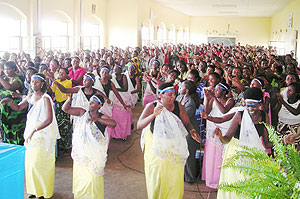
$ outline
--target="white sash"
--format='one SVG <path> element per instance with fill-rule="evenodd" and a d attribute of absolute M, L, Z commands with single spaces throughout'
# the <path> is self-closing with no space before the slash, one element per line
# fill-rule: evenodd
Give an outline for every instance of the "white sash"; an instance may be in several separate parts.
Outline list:
<path fill-rule="evenodd" d="M 110 91 L 109 94 L 110 95 L 106 97 L 109 98 L 112 102 L 111 104 L 105 103 L 104 104 L 100 109 L 100 112 L 110 117 L 112 117 L 112 110 L 113 106 L 112 95 L 113 92 Z M 104 90 L 102 83 L 101 85 L 100 77 L 98 76 L 96 76 L 95 80 L 94 87 L 100 91 L 105 95 L 106 95 L 106 94 Z"/>
<path fill-rule="evenodd" d="M 119 92 L 120 95 L 126 105 L 132 105 L 131 99 L 131 95 L 128 91 L 126 92 Z M 123 106 L 119 100 L 113 92 L 110 93 L 112 93 L 111 96 L 111 100 L 113 101 L 114 105 L 118 106 L 120 108 L 124 109 Z M 114 74 L 112 74 L 112 80 L 111 80 L 114 84 L 116 87 L 117 88 L 121 88 L 118 83 L 116 79 L 116 75 Z"/>
<path fill-rule="evenodd" d="M 55 147 L 52 146 L 56 144 L 54 143 L 56 142 L 52 143 L 52 140 L 60 139 L 60 136 L 56 118 L 55 113 L 53 107 L 53 102 L 49 95 L 48 94 L 44 94 L 38 101 L 34 103 L 27 115 L 26 127 L 24 133 L 24 139 L 27 140 L 35 129 L 36 128 L 35 124 L 37 123 L 41 123 L 48 119 L 47 117 L 46 106 L 44 99 L 44 98 L 48 98 L 50 100 L 51 104 L 52 114 L 52 119 L 53 117 L 52 123 L 43 129 L 41 130 L 46 133 L 44 133 L 45 146 L 47 151 L 51 150 Z M 51 132 L 54 131 L 53 133 Z"/>
<path fill-rule="evenodd" d="M 186 139 L 186 136 L 188 133 L 184 126 L 182 122 L 176 115 L 164 108 L 162 112 L 156 117 L 154 126 L 153 139 L 153 155 L 163 159 L 169 160 L 175 162 L 179 164 L 184 165 L 189 155 L 188 147 Z M 143 151 L 144 146 L 143 139 L 146 130 L 146 128 L 150 128 L 150 123 L 142 132 L 141 145 Z M 156 102 L 159 103 L 161 102 Z"/>
<path fill-rule="evenodd" d="M 129 71 L 126 71 L 125 74 L 127 78 L 128 86 L 128 91 L 131 95 L 131 105 L 134 106 L 135 106 L 137 102 L 138 94 L 136 93 L 132 94 L 130 93 L 134 90 L 136 90 L 137 86 L 136 84 L 135 88 L 132 83 L 129 75 Z"/>
<path fill-rule="evenodd" d="M 262 150 L 266 150 L 265 149 L 262 144 L 261 140 L 259 137 L 258 133 L 252 120 L 249 114 L 247 109 L 245 109 L 243 113 L 242 121 L 241 124 L 240 135 L 239 140 L 241 145 L 243 145 L 251 147 L 255 147 Z"/>
<path fill-rule="evenodd" d="M 73 94 L 72 97 L 71 107 L 79 107 L 84 109 L 88 112 L 89 102 L 82 90 L 83 86 L 77 86 L 80 88 L 78 92 Z M 77 121 L 79 117 L 77 116 L 75 116 L 71 115 L 70 118 L 73 123 L 73 128 L 75 128 L 75 126 L 77 123 Z"/>
<path fill-rule="evenodd" d="M 83 115 L 80 119 L 74 130 L 72 142 L 72 151 L 71 155 L 73 159 L 78 165 L 87 167 L 94 173 L 97 175 L 103 176 L 107 156 L 108 138 L 108 134 L 106 129 L 103 137 L 103 135 L 94 122 L 87 122 L 90 117 L 88 111 Z"/>

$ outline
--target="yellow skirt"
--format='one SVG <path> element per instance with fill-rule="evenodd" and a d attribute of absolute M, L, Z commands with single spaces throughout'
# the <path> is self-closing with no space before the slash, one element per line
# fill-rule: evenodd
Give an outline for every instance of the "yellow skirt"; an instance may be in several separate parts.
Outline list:
<path fill-rule="evenodd" d="M 48 198 L 52 197 L 54 188 L 55 166 L 55 153 L 49 154 L 51 153 L 47 152 L 44 143 L 44 138 L 41 134 L 44 132 L 38 131 L 33 136 L 30 142 L 26 147 L 25 158 L 25 173 L 26 189 L 27 193 L 35 195 L 38 197 L 44 196 L 42 197 Z"/>
<path fill-rule="evenodd" d="M 99 176 L 90 171 L 87 167 L 83 166 L 82 167 L 78 165 L 74 160 L 73 163 L 73 188 L 74 198 L 77 199 L 103 199 L 104 197 L 104 189 L 103 176 Z"/>
<path fill-rule="evenodd" d="M 184 192 L 184 165 L 181 165 L 174 162 L 159 158 L 153 155 L 153 137 L 152 133 L 149 127 L 146 132 L 144 137 L 145 143 L 144 155 L 145 171 L 146 182 L 148 199 L 182 199 Z"/>
<path fill-rule="evenodd" d="M 241 173 L 237 170 L 230 168 L 223 168 L 222 166 L 220 177 L 219 184 L 226 183 L 234 183 L 240 180 L 244 180 L 245 179 L 245 175 Z M 234 155 L 235 155 L 239 147 L 239 140 L 235 138 L 232 138 L 226 149 L 224 155 L 223 162 L 224 164 L 224 161 Z M 218 190 L 217 197 L 217 199 L 237 199 L 246 198 L 241 195 L 237 195 L 235 192 L 231 192 L 220 190 Z"/>

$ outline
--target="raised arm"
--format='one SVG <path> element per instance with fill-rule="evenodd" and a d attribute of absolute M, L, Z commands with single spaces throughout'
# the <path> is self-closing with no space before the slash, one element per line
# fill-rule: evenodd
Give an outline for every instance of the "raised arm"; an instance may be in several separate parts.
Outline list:
<path fill-rule="evenodd" d="M 202 112 L 201 113 L 201 118 L 206 119 L 215 123 L 221 123 L 226 122 L 230 120 L 234 117 L 235 113 L 231 113 L 221 117 L 212 117 L 207 114 L 208 113 Z"/>
<path fill-rule="evenodd" d="M 225 105 L 222 104 L 219 100 L 215 98 L 215 100 L 216 104 L 220 111 L 224 114 L 228 112 L 234 105 L 234 100 L 231 98 L 227 100 Z"/>
<path fill-rule="evenodd" d="M 68 98 L 65 102 L 62 107 L 62 109 L 65 113 L 76 116 L 82 116 L 85 112 L 86 110 L 82 108 L 76 107 L 71 107 L 70 102 L 71 104 L 71 98 L 69 95 Z"/>
<path fill-rule="evenodd" d="M 9 104 L 10 104 L 11 108 L 15 111 L 20 111 L 27 107 L 28 105 L 27 97 L 18 104 L 14 103 L 12 99 L 13 98 L 6 98 L 0 101 L 2 102 L 0 102 L 2 105 Z"/>
<path fill-rule="evenodd" d="M 240 124 L 241 120 L 241 113 L 239 112 L 237 112 L 234 117 L 232 122 L 225 136 L 222 135 L 222 133 L 218 127 L 215 132 L 216 136 L 218 136 L 220 140 L 223 144 L 226 144 L 230 142 L 233 136 L 234 136 L 239 124 Z"/>
<path fill-rule="evenodd" d="M 1 84 L 5 89 L 13 91 L 19 88 L 20 87 L 20 83 L 17 81 L 13 81 L 11 84 L 7 81 L 1 76 L 0 77 L 0 82 Z"/>
<path fill-rule="evenodd" d="M 76 80 L 72 79 L 72 82 L 74 85 L 78 85 L 82 82 L 84 75 L 79 75 L 77 79 Z"/>
<path fill-rule="evenodd" d="M 65 87 L 56 81 L 52 82 L 58 87 L 61 92 L 66 93 L 77 93 L 79 91 L 80 87 L 65 88 Z"/>
<path fill-rule="evenodd" d="M 66 88 L 58 82 L 57 81 L 56 82 L 54 78 L 49 72 L 45 71 L 43 74 L 49 79 L 53 82 L 52 83 L 56 85 L 61 92 L 66 93 L 76 93 L 78 92 L 80 88 L 78 87 Z"/>
<path fill-rule="evenodd" d="M 112 128 L 115 128 L 117 124 L 116 121 L 109 117 L 105 115 L 102 115 L 100 118 L 96 118 L 95 122 L 96 121 L 100 122 L 100 123 L 108 126 Z"/>
<path fill-rule="evenodd" d="M 156 116 L 160 114 L 164 107 L 158 103 L 156 107 L 154 107 L 153 103 L 148 103 L 140 116 L 137 122 L 137 129 L 142 129 L 146 127 Z"/>

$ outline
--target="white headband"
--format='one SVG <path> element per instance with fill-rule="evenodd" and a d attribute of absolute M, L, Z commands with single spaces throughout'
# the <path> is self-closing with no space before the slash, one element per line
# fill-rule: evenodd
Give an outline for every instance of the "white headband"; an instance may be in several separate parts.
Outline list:
<path fill-rule="evenodd" d="M 163 89 L 162 90 L 158 89 L 159 94 L 161 94 L 165 92 L 172 91 L 174 90 L 174 88 L 173 86 L 169 86 L 171 87 L 167 87 Z M 172 88 L 173 90 L 171 90 Z"/>

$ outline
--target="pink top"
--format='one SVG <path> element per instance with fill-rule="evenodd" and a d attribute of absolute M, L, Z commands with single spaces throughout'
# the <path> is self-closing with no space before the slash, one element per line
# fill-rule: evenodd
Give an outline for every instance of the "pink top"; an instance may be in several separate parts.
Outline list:
<path fill-rule="evenodd" d="M 79 67 L 74 71 L 76 72 L 73 72 L 73 68 L 71 66 L 69 69 L 68 67 L 69 73 L 69 77 L 73 80 L 77 80 L 80 75 L 85 75 L 86 72 L 85 69 L 81 68 L 83 67 Z M 83 80 L 82 80 L 79 85 L 82 86 L 83 86 Z M 76 85 L 72 84 L 73 87 Z"/>

